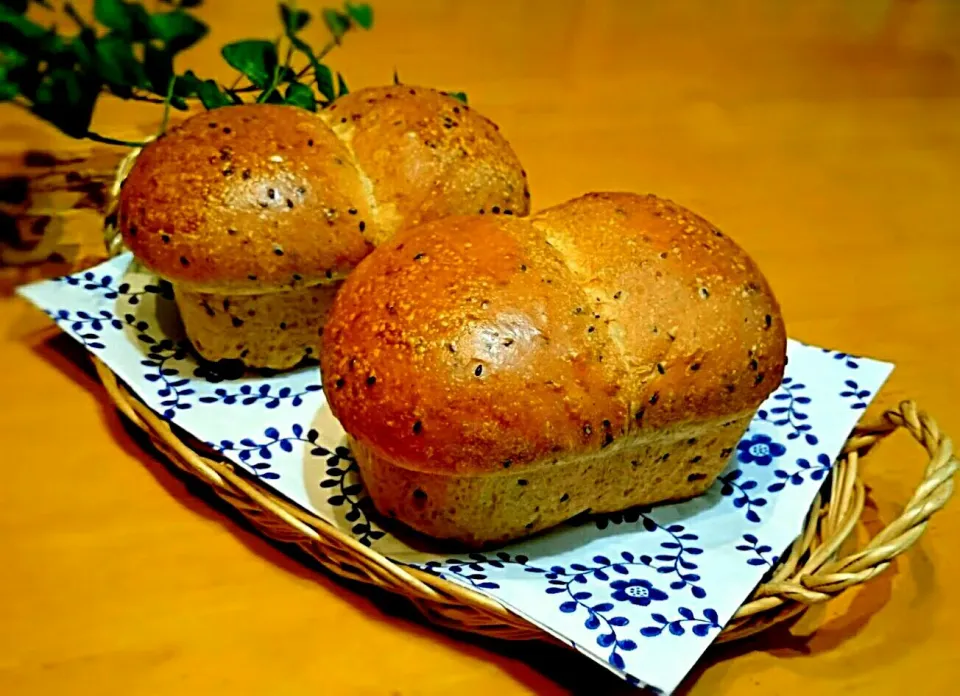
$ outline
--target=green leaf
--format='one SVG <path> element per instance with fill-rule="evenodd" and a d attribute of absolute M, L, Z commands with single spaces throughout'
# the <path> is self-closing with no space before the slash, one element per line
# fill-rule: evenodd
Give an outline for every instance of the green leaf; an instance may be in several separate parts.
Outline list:
<path fill-rule="evenodd" d="M 81 138 L 86 135 L 92 118 L 93 110 L 99 91 L 99 85 L 93 82 L 82 81 L 76 72 L 64 69 L 56 69 L 49 72 L 37 90 L 32 110 L 37 115 L 72 137 Z"/>
<path fill-rule="evenodd" d="M 97 21 L 109 29 L 128 35 L 132 34 L 133 24 L 131 14 L 126 3 L 122 0 L 94 0 L 94 16 Z"/>
<path fill-rule="evenodd" d="M 350 92 L 348 89 L 342 74 L 338 73 L 337 75 L 338 79 L 338 97 L 346 95 Z"/>
<path fill-rule="evenodd" d="M 6 9 L 17 14 L 25 14 L 28 6 L 28 0 L 0 0 L 0 8 Z"/>
<path fill-rule="evenodd" d="M 24 40 L 32 40 L 41 38 L 46 32 L 43 27 L 19 15 L 4 8 L 0 7 L 0 27 L 9 27 L 18 35 L 15 43 L 20 44 Z M 2 35 L 4 45 L 14 37 L 8 37 L 8 31 L 3 31 Z"/>
<path fill-rule="evenodd" d="M 0 81 L 0 102 L 4 102 L 9 101 L 14 98 L 19 94 L 19 85 L 12 82 L 9 82 L 5 81 Z"/>
<path fill-rule="evenodd" d="M 285 96 L 284 103 L 300 107 L 312 111 L 316 111 L 316 100 L 312 89 L 300 83 L 292 82 L 288 87 Z"/>
<path fill-rule="evenodd" d="M 310 20 L 310 14 L 306 11 L 294 9 L 285 3 L 280 3 L 281 18 L 286 32 L 288 36 L 300 31 Z"/>
<path fill-rule="evenodd" d="M 242 98 L 236 91 L 227 89 L 226 92 L 227 96 L 232 104 L 236 105 L 245 103 Z"/>
<path fill-rule="evenodd" d="M 211 80 L 206 80 L 199 85 L 197 91 L 199 97 L 204 107 L 210 110 L 230 105 L 231 101 L 221 90 L 215 81 Z"/>
<path fill-rule="evenodd" d="M 131 44 L 121 36 L 116 34 L 109 34 L 97 40 L 95 50 L 96 54 L 97 72 L 110 87 L 112 92 L 123 97 L 130 97 L 132 87 L 149 87 L 148 80 L 143 68 L 133 54 Z"/>
<path fill-rule="evenodd" d="M 468 102 L 467 95 L 465 92 L 451 92 L 447 94 L 465 104 L 469 103 Z"/>
<path fill-rule="evenodd" d="M 177 76 L 174 86 L 174 95 L 186 98 L 196 96 L 203 82 L 194 74 L 192 70 L 188 70 L 182 75 Z"/>
<path fill-rule="evenodd" d="M 373 25 L 373 11 L 370 5 L 366 3 L 356 4 L 347 1 L 345 8 L 348 15 L 355 23 L 365 30 L 369 30 Z"/>
<path fill-rule="evenodd" d="M 208 26 L 188 14 L 179 10 L 155 14 L 150 17 L 150 28 L 152 37 L 162 41 L 175 53 L 185 50 L 199 41 L 208 33 Z"/>
<path fill-rule="evenodd" d="M 157 48 L 149 43 L 144 46 L 144 69 L 152 92 L 156 94 L 165 95 L 170 80 L 173 76 L 173 55 L 170 51 Z"/>
<path fill-rule="evenodd" d="M 246 40 L 228 44 L 222 48 L 221 53 L 227 63 L 242 73 L 257 87 L 264 88 L 270 83 L 277 65 L 277 55 L 275 45 L 269 41 L 261 40 Z"/>
<path fill-rule="evenodd" d="M 328 66 L 318 63 L 314 70 L 315 81 L 319 92 L 329 101 L 333 101 L 337 95 L 336 89 L 332 72 Z"/>
<path fill-rule="evenodd" d="M 328 8 L 323 10 L 322 16 L 325 24 L 330 32 L 338 43 L 345 32 L 349 30 L 351 22 L 350 17 L 338 11 Z"/>

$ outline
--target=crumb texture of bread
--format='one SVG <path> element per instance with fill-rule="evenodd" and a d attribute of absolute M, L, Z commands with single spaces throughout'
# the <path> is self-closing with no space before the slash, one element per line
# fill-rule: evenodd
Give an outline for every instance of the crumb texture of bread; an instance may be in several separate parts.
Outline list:
<path fill-rule="evenodd" d="M 143 148 L 122 186 L 117 213 L 118 225 L 128 249 L 147 267 L 172 283 L 178 295 L 204 294 L 216 306 L 244 295 L 291 292 L 292 302 L 308 287 L 340 283 L 375 247 L 404 227 L 450 215 L 478 213 L 524 216 L 530 211 L 526 174 L 511 147 L 489 120 L 451 96 L 428 88 L 397 86 L 367 88 L 341 98 L 317 114 L 292 106 L 260 104 L 230 106 L 193 116 Z M 318 348 L 315 340 L 295 347 L 292 341 L 257 336 L 257 322 L 232 327 L 232 337 L 213 342 L 211 338 L 223 328 L 200 312 L 187 321 L 188 337 L 206 332 L 204 355 L 218 354 L 213 345 L 284 344 L 283 357 L 250 349 L 243 361 L 254 367 L 289 367 L 289 351 L 304 353 L 307 347 Z"/>
<path fill-rule="evenodd" d="M 747 254 L 716 227 L 677 204 L 652 195 L 591 193 L 524 219 L 473 215 L 449 218 L 407 229 L 365 259 L 345 282 L 329 316 L 320 362 L 328 404 L 349 435 L 364 449 L 371 492 L 384 489 L 375 480 L 389 465 L 407 473 L 450 482 L 544 471 L 576 462 L 620 461 L 614 452 L 649 464 L 628 451 L 677 428 L 699 428 L 751 414 L 780 383 L 786 360 L 786 334 L 778 304 L 767 282 Z M 712 482 L 730 453 L 722 442 L 717 453 L 702 453 L 701 472 Z M 625 507 L 655 500 L 621 496 Z"/>

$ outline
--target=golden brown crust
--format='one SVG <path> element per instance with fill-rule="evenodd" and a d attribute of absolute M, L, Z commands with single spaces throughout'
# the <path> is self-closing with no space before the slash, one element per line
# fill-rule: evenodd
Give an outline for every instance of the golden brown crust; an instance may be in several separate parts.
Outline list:
<path fill-rule="evenodd" d="M 359 167 L 368 178 L 376 205 L 375 216 L 384 239 L 401 228 L 455 214 L 498 213 L 525 215 L 529 212 L 529 196 L 525 173 L 516 155 L 493 123 L 459 100 L 438 91 L 415 86 L 399 85 L 364 89 L 338 99 L 322 115 L 352 152 Z"/>
<path fill-rule="evenodd" d="M 274 105 L 239 105 L 193 116 L 144 149 L 123 185 L 117 219 L 126 244 L 144 264 L 165 278 L 196 291 L 224 293 L 260 293 L 342 279 L 376 245 L 402 227 L 451 214 L 476 213 L 482 208 L 524 215 L 530 210 L 525 175 L 515 154 L 492 123 L 452 97 L 428 88 L 398 87 L 364 89 L 339 99 L 319 115 L 295 107 Z"/>
<path fill-rule="evenodd" d="M 777 304 L 765 280 L 744 252 L 706 222 L 666 200 L 629 194 L 590 194 L 524 220 L 473 216 L 450 218 L 407 230 L 366 258 L 344 284 L 329 317 L 320 361 L 330 408 L 350 435 L 397 466 L 436 473 L 481 474 L 542 463 L 546 458 L 596 452 L 624 436 L 687 422 L 703 421 L 755 409 L 781 381 L 787 340 Z"/>
<path fill-rule="evenodd" d="M 325 281 L 330 276 L 343 276 L 373 248 L 363 232 L 371 219 L 366 190 L 346 147 L 315 114 L 296 107 L 273 105 L 239 105 L 193 116 L 142 151 L 123 186 L 117 218 L 126 244 L 145 265 L 164 277 L 195 290 L 257 292 Z"/>

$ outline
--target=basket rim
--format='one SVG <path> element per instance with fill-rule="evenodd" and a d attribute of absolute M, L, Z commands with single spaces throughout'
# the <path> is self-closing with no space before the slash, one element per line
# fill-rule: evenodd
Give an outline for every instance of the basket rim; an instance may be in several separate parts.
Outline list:
<path fill-rule="evenodd" d="M 822 603 L 881 574 L 922 536 L 930 517 L 945 506 L 953 491 L 953 478 L 958 468 L 950 438 L 941 433 L 935 421 L 910 401 L 902 401 L 896 409 L 887 410 L 881 422 L 855 427 L 833 467 L 828 502 L 818 493 L 812 504 L 801 534 L 722 630 L 715 643 L 739 640 L 794 617 L 812 605 Z M 344 533 L 329 522 L 276 493 L 227 460 L 208 457 L 178 437 L 173 427 L 136 397 L 114 372 L 95 356 L 90 356 L 108 396 L 131 422 L 146 433 L 156 449 L 173 465 L 210 485 L 214 492 L 246 517 L 266 536 L 299 546 L 333 574 L 376 586 L 407 598 L 432 622 L 445 627 L 505 639 L 556 639 L 494 599 L 411 566 L 394 561 Z M 866 500 L 866 490 L 860 475 L 860 459 L 881 441 L 899 429 L 906 430 L 930 455 L 921 482 L 899 516 L 891 521 L 862 547 L 845 554 L 841 552 L 859 522 Z"/>
<path fill-rule="evenodd" d="M 941 433 L 936 422 L 909 400 L 886 412 L 880 422 L 855 427 L 832 468 L 828 503 L 820 492 L 813 501 L 800 535 L 722 630 L 714 644 L 748 637 L 797 615 L 812 605 L 824 602 L 881 574 L 922 536 L 930 517 L 945 506 L 953 492 L 953 479 L 958 467 L 950 438 Z M 171 425 L 139 400 L 101 360 L 90 355 L 106 391 L 124 416 L 147 434 L 155 448 L 175 466 L 210 485 L 216 494 L 241 513 L 269 538 L 296 544 L 331 572 L 405 596 L 431 621 L 444 627 L 506 639 L 558 640 L 490 597 L 421 570 L 395 562 L 340 531 L 330 523 L 272 491 L 227 461 L 209 458 L 178 438 Z M 844 555 L 842 551 L 859 521 L 866 501 L 866 488 L 859 475 L 860 458 L 896 430 L 904 429 L 926 450 L 929 459 L 920 483 L 900 514 L 860 548 Z M 117 167 L 104 222 L 104 242 L 110 257 L 125 250 L 114 215 L 121 186 L 143 147 L 129 150 Z"/>

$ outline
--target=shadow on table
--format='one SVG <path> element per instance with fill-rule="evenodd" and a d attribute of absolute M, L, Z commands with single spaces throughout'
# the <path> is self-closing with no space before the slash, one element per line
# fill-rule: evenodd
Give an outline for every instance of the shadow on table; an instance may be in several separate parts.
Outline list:
<path fill-rule="evenodd" d="M 307 578 L 362 610 L 406 630 L 438 640 L 447 646 L 499 665 L 504 671 L 537 694 L 601 694 L 624 695 L 641 693 L 583 656 L 571 660 L 569 648 L 533 641 L 514 642 L 497 640 L 441 628 L 429 623 L 408 600 L 368 585 L 334 576 L 298 547 L 267 539 L 238 511 L 223 501 L 205 484 L 167 463 L 145 434 L 121 416 L 100 386 L 95 370 L 84 349 L 63 333 L 30 341 L 35 352 L 93 394 L 102 406 L 105 424 L 120 447 L 130 456 L 140 461 L 172 498 L 201 517 L 218 520 L 251 551 L 300 578 Z M 747 639 L 711 648 L 675 693 L 681 695 L 689 694 L 704 673 L 740 656 L 760 650 L 783 660 L 831 651 L 864 629 L 890 598 L 897 563 L 859 590 L 845 613 L 824 623 L 825 608 L 816 606 L 798 618 Z M 917 548 L 912 557 L 912 570 L 922 587 L 931 584 L 933 570 L 928 558 Z M 871 535 L 885 525 L 870 501 L 864 514 L 864 526 Z M 895 646 L 891 641 L 875 648 L 900 654 L 912 644 L 908 636 L 900 635 Z M 875 662 L 889 657 L 875 649 L 863 658 Z M 910 633 L 927 631 L 924 619 L 909 628 Z M 805 633 L 816 627 L 816 631 L 808 635 L 795 634 L 802 625 Z M 845 660 L 844 671 L 856 667 Z"/>

